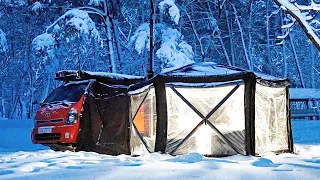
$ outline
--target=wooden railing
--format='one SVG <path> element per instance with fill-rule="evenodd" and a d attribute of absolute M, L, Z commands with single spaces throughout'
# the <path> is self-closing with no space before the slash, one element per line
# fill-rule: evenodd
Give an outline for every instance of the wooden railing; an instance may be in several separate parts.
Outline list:
<path fill-rule="evenodd" d="M 317 105 L 320 103 L 320 99 L 290 99 L 290 106 L 291 118 L 294 119 L 299 119 L 316 120 L 320 120 L 320 107 Z"/>

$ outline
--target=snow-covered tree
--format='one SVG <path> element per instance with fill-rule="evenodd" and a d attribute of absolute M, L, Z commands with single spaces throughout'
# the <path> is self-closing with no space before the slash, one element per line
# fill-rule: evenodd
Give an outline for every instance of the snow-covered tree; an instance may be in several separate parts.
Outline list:
<path fill-rule="evenodd" d="M 54 73 L 57 71 L 61 62 L 57 56 L 59 56 L 59 53 L 63 53 L 66 51 L 66 47 L 74 41 L 78 42 L 76 44 L 81 53 L 85 54 L 87 52 L 85 50 L 87 45 L 93 40 L 94 41 L 101 42 L 100 35 L 96 28 L 95 24 L 89 16 L 87 12 L 77 9 L 73 9 L 68 11 L 47 27 L 46 32 L 34 38 L 32 42 L 32 46 L 37 56 L 41 57 L 43 59 L 38 63 L 45 67 L 44 78 L 47 78 L 45 87 L 42 98 L 44 98 L 48 95 L 50 88 L 50 83 L 53 78 Z M 79 64 L 78 68 L 82 68 L 82 63 L 79 58 L 73 64 Z M 42 68 L 38 66 L 37 69 L 41 69 Z"/>
<path fill-rule="evenodd" d="M 7 52 L 8 48 L 7 43 L 6 35 L 0 28 L 0 53 L 4 53 Z"/>
<path fill-rule="evenodd" d="M 183 39 L 183 35 L 176 29 L 168 27 L 166 24 L 160 23 L 154 24 L 154 36 L 155 42 L 159 42 L 160 44 L 159 48 L 156 51 L 156 57 L 161 60 L 161 69 L 170 68 L 177 68 L 194 62 L 193 58 L 194 54 L 191 46 Z M 134 34 L 130 39 L 131 43 L 139 54 L 143 52 L 144 48 L 150 50 L 150 27 L 148 23 L 144 23 L 138 27 Z M 180 12 L 176 5 L 174 0 L 164 0 L 159 3 L 160 12 L 164 14 L 168 14 L 171 20 L 176 24 L 179 22 Z"/>
<path fill-rule="evenodd" d="M 53 23 L 47 28 L 45 33 L 37 36 L 32 42 L 33 49 L 35 50 L 37 55 L 39 55 L 45 59 L 49 58 L 50 60 L 54 59 L 57 48 L 61 48 L 62 44 L 68 46 L 68 43 L 77 40 L 81 43 L 79 49 L 85 46 L 92 40 L 99 42 L 102 42 L 98 31 L 96 28 L 95 24 L 89 16 L 87 12 L 77 9 L 73 9 L 68 11 L 60 17 Z"/>
<path fill-rule="evenodd" d="M 121 63 L 122 59 L 122 54 L 120 46 L 118 41 L 118 37 L 117 33 L 118 31 L 117 27 L 117 23 L 113 21 L 112 14 L 109 6 L 108 5 L 106 0 L 89 0 L 91 1 L 87 4 L 90 6 L 82 7 L 78 8 L 92 14 L 94 14 L 99 16 L 102 20 L 105 27 L 107 40 L 106 38 L 106 40 L 108 43 L 108 47 L 109 53 L 108 51 L 111 66 L 111 70 L 113 73 L 117 73 L 117 66 L 115 54 L 115 49 L 117 51 L 120 63 Z M 113 43 L 113 39 L 115 39 L 115 43 Z M 115 47 L 114 49 L 114 44 L 116 44 L 116 49 Z M 95 7 L 90 7 L 93 6 Z M 121 73 L 121 68 L 120 71 Z"/>
<path fill-rule="evenodd" d="M 99 41 L 101 40 L 100 35 L 97 29 L 96 28 L 95 24 L 89 16 L 87 12 L 77 9 L 68 10 L 65 14 L 60 17 L 52 24 L 46 29 L 46 33 L 52 32 L 51 33 L 53 38 L 59 41 L 64 40 L 68 42 L 78 38 L 82 39 L 84 43 L 91 40 L 92 39 Z"/>
<path fill-rule="evenodd" d="M 313 0 L 308 1 L 303 3 L 305 4 L 304 5 L 300 5 L 296 2 L 298 1 L 282 0 L 274 0 L 274 2 L 287 12 L 289 14 L 293 17 L 293 22 L 293 23 L 288 24 L 281 27 L 284 28 L 290 28 L 294 23 L 294 22 L 298 22 L 307 36 L 320 52 L 320 41 L 319 36 L 320 34 L 316 33 L 320 30 L 320 22 L 316 17 L 318 11 L 319 13 L 320 9 L 320 5 L 319 1 L 318 3 Z M 281 36 L 281 38 L 285 38 L 287 36 Z"/>

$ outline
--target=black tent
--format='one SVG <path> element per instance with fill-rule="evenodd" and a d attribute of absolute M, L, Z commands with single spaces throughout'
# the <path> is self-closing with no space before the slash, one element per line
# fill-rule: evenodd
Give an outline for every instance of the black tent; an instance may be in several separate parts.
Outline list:
<path fill-rule="evenodd" d="M 129 108 L 130 103 L 128 93 L 129 85 L 144 81 L 144 77 L 102 72 L 76 71 L 71 70 L 64 70 L 56 73 L 56 80 L 64 81 L 66 83 L 87 83 L 88 85 L 85 92 L 85 96 L 80 117 L 80 123 L 79 132 L 76 144 L 76 151 L 92 151 L 100 153 L 115 155 L 122 154 L 130 154 L 129 137 Z"/>
<path fill-rule="evenodd" d="M 279 153 L 284 152 L 293 152 L 293 145 L 289 107 L 288 80 L 246 71 L 238 68 L 212 63 L 196 63 L 173 70 L 164 72 L 145 82 L 136 84 L 130 87 L 129 92 L 130 103 L 129 107 L 130 131 L 130 154 L 137 155 L 152 152 L 163 152 L 175 155 L 191 152 L 197 152 L 210 156 L 221 156 L 237 154 L 250 155 L 261 155 L 271 152 Z"/>
<path fill-rule="evenodd" d="M 280 153 L 285 152 L 293 152 L 293 145 L 289 107 L 289 101 L 288 80 L 251 72 L 239 68 L 211 63 L 197 63 L 164 72 L 147 81 L 140 77 L 121 75 L 110 73 L 99 73 L 78 71 L 75 76 L 74 71 L 60 72 L 62 78 L 55 78 L 66 82 L 75 81 L 90 80 L 85 96 L 80 122 L 80 130 L 77 143 L 77 150 L 93 151 L 101 153 L 114 155 L 123 154 L 140 155 L 153 152 L 161 152 L 175 155 L 196 152 L 210 156 L 223 156 L 236 154 L 251 155 L 263 155 L 270 152 Z"/>

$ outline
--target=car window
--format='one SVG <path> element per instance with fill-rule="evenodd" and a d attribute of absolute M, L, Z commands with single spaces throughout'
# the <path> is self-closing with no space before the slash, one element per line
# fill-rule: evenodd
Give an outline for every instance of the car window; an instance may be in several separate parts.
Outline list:
<path fill-rule="evenodd" d="M 61 86 L 57 88 L 47 97 L 43 103 L 49 103 L 57 101 L 68 102 L 78 102 L 83 94 L 87 86 L 87 84 L 72 84 L 74 85 L 62 86 Z"/>

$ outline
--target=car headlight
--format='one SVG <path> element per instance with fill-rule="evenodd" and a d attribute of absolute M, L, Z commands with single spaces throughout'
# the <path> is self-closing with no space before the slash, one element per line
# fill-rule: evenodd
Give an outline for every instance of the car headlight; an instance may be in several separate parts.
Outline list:
<path fill-rule="evenodd" d="M 71 108 L 68 114 L 66 124 L 73 124 L 77 122 L 78 117 L 78 113 L 76 109 L 72 108 Z"/>

